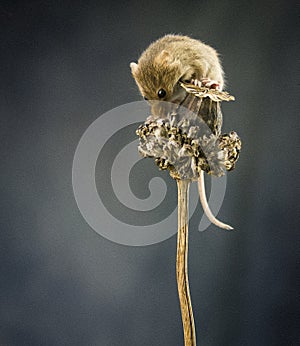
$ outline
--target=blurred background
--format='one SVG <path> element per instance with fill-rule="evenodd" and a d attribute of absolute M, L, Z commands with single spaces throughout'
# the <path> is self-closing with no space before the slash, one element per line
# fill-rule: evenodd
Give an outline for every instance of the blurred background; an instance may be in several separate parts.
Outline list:
<path fill-rule="evenodd" d="M 0 6 L 1 72 L 1 172 L 0 295 L 0 345 L 93 345 L 106 346 L 153 345 L 176 346 L 184 345 L 175 274 L 176 236 L 152 246 L 130 247 L 114 243 L 98 235 L 84 220 L 77 207 L 72 188 L 72 161 L 77 144 L 87 127 L 102 114 L 117 106 L 141 99 L 130 73 L 129 64 L 154 40 L 167 33 L 182 33 L 204 41 L 220 51 L 227 78 L 227 88 L 236 98 L 235 102 L 224 104 L 224 132 L 235 129 L 243 139 L 243 149 L 236 170 L 228 175 L 226 196 L 219 215 L 220 219 L 232 223 L 237 231 L 227 233 L 212 226 L 204 233 L 197 231 L 201 212 L 190 221 L 189 275 L 198 342 L 202 346 L 279 345 L 296 345 L 300 343 L 296 325 L 297 312 L 296 266 L 299 261 L 297 245 L 299 225 L 299 201 L 297 197 L 299 158 L 299 64 L 299 31 L 296 1 L 154 1 L 2 1 Z"/>

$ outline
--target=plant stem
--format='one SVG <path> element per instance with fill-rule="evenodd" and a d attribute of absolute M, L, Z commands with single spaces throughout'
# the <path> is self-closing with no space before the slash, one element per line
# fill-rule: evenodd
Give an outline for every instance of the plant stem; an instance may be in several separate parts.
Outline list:
<path fill-rule="evenodd" d="M 177 180 L 178 194 L 178 227 L 177 250 L 176 268 L 178 292 L 179 296 L 184 335 L 184 346 L 196 346 L 196 334 L 191 301 L 189 288 L 188 275 L 188 205 L 190 180 Z"/>

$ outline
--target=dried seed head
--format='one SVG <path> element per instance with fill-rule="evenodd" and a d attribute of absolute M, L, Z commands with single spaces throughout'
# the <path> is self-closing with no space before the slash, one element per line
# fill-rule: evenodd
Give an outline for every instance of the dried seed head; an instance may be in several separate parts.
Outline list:
<path fill-rule="evenodd" d="M 182 83 L 188 95 L 181 105 L 176 110 L 166 114 L 161 118 L 153 116 L 148 117 L 144 124 L 140 125 L 136 132 L 140 139 L 138 150 L 145 157 L 153 157 L 161 170 L 169 170 L 171 176 L 176 179 L 182 179 L 197 180 L 201 170 L 215 176 L 220 176 L 224 175 L 226 170 L 233 170 L 241 148 L 241 141 L 235 132 L 220 135 L 222 120 L 222 115 L 219 101 L 224 100 L 230 100 L 234 98 L 226 93 L 204 88 L 200 88 Z"/>

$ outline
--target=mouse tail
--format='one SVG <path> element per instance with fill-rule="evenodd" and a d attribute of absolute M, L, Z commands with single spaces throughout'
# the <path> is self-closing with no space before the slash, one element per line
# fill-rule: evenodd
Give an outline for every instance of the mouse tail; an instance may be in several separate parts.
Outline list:
<path fill-rule="evenodd" d="M 207 201 L 205 189 L 204 173 L 201 169 L 198 180 L 198 189 L 200 200 L 203 210 L 209 221 L 219 227 L 227 230 L 231 230 L 234 228 L 222 222 L 217 219 L 216 218 L 212 213 L 209 206 Z"/>

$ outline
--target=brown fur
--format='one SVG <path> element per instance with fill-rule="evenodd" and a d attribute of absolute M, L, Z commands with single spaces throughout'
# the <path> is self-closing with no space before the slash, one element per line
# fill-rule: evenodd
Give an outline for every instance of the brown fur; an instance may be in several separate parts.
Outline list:
<path fill-rule="evenodd" d="M 200 79 L 206 77 L 212 80 L 216 80 L 220 85 L 221 90 L 224 84 L 224 73 L 216 51 L 211 47 L 199 41 L 186 36 L 176 35 L 167 35 L 154 42 L 143 52 L 138 61 L 138 64 L 134 63 L 130 64 L 133 76 L 137 84 L 142 95 L 150 100 L 161 100 L 179 103 L 185 93 L 178 87 L 178 81 L 183 80 Z M 162 99 L 158 98 L 157 91 L 163 88 L 166 92 L 166 96 Z"/>

